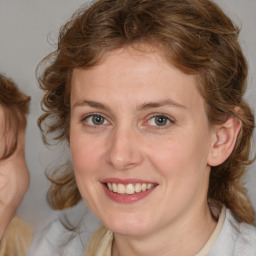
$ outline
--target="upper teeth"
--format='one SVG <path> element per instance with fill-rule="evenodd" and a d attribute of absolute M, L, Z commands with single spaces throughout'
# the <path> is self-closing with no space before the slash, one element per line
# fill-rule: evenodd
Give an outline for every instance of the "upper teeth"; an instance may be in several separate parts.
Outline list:
<path fill-rule="evenodd" d="M 135 185 L 133 184 L 127 184 L 127 185 L 119 183 L 107 183 L 107 185 L 110 191 L 120 194 L 132 194 L 142 192 L 140 191 L 145 191 L 154 187 L 154 185 L 150 183 L 146 184 L 147 183 L 136 183 Z"/>

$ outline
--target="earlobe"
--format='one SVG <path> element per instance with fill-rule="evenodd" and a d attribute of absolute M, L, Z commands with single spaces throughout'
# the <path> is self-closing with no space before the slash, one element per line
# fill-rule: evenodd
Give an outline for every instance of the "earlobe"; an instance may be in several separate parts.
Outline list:
<path fill-rule="evenodd" d="M 232 152 L 235 146 L 238 135 L 241 128 L 241 121 L 235 116 L 230 116 L 225 123 L 224 123 L 220 125 L 216 125 L 214 129 L 213 140 L 211 149 L 209 154 L 208 161 L 208 165 L 211 166 L 216 166 L 222 164 L 229 156 Z"/>

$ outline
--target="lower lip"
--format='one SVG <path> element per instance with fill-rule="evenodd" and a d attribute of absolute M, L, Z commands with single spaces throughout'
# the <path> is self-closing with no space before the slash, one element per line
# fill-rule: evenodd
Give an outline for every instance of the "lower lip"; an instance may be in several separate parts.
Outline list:
<path fill-rule="evenodd" d="M 130 195 L 128 194 L 121 194 L 115 193 L 111 191 L 107 188 L 105 184 L 102 184 L 105 192 L 110 199 L 116 202 L 121 203 L 127 204 L 135 202 L 140 200 L 148 196 L 156 187 L 154 187 L 148 190 L 139 192 L 140 193 L 135 193 Z"/>

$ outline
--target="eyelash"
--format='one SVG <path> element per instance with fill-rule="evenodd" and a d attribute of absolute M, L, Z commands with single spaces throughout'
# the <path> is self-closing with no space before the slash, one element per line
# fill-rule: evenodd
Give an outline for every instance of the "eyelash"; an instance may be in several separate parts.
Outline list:
<path fill-rule="evenodd" d="M 108 125 L 110 123 L 105 116 L 99 113 L 92 113 L 87 115 L 83 117 L 82 117 L 81 121 L 84 125 L 94 128 L 103 127 L 101 126 Z M 94 116 L 95 118 L 99 117 L 103 119 L 103 122 L 108 122 L 108 124 L 97 124 L 99 125 L 95 124 L 90 124 L 88 121 L 89 118 L 93 118 Z"/>
<path fill-rule="evenodd" d="M 163 129 L 170 126 L 171 125 L 175 123 L 175 121 L 167 115 L 165 114 L 160 114 L 156 113 L 158 114 L 154 114 L 148 118 L 147 118 L 146 122 L 148 123 L 144 126 L 153 126 L 157 128 L 158 129 Z M 162 126 L 160 125 L 146 125 L 150 122 L 149 121 L 155 118 L 157 118 L 158 117 L 164 119 L 168 122 L 166 124 L 165 122 Z"/>
<path fill-rule="evenodd" d="M 147 126 L 154 127 L 158 129 L 163 129 L 166 127 L 175 123 L 175 121 L 171 118 L 165 114 L 161 114 L 157 113 L 152 115 L 148 118 L 147 118 L 145 122 L 143 122 L 143 126 Z M 105 116 L 99 113 L 92 113 L 85 116 L 81 119 L 81 122 L 86 126 L 88 126 L 94 128 L 99 128 L 106 125 L 110 124 L 110 123 Z M 155 125 L 149 124 L 149 121 L 155 118 L 159 118 L 158 117 L 164 119 L 167 123 L 162 124 L 164 125 Z M 103 119 L 103 123 L 101 124 L 93 124 L 93 120 L 89 121 L 91 122 L 91 125 L 88 121 L 89 118 L 95 118 L 93 117 L 97 118 L 98 117 Z M 108 123 L 105 123 L 106 122 Z"/>

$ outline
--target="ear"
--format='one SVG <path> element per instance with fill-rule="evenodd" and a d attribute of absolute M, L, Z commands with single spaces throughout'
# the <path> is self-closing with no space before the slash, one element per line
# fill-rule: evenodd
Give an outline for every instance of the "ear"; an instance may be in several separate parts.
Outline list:
<path fill-rule="evenodd" d="M 241 128 L 241 121 L 235 116 L 230 116 L 224 124 L 214 126 L 213 131 L 213 138 L 211 150 L 210 150 L 208 158 L 208 165 L 211 166 L 217 166 L 223 163 L 229 156 L 232 152 L 234 148 L 236 143 L 237 137 Z"/>

